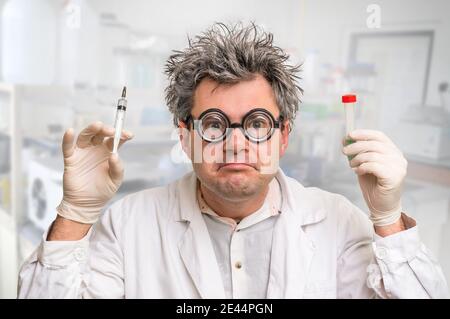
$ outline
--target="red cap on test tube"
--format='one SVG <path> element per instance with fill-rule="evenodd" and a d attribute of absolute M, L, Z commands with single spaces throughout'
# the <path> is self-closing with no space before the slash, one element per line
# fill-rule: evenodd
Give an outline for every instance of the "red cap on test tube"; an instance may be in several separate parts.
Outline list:
<path fill-rule="evenodd" d="M 342 103 L 355 103 L 357 99 L 356 100 L 356 95 L 352 94 L 347 94 L 349 95 L 343 95 L 342 98 Z"/>

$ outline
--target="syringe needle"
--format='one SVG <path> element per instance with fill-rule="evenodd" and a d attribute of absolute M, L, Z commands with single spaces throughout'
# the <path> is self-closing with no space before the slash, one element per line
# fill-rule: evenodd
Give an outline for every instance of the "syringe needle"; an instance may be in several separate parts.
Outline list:
<path fill-rule="evenodd" d="M 119 142 L 120 144 L 120 139 L 123 126 L 127 103 L 126 96 L 126 86 L 124 86 L 122 91 L 122 95 L 118 102 L 117 106 L 115 122 L 114 126 L 115 130 L 113 145 L 113 149 L 112 151 L 113 153 L 117 153 Z"/>

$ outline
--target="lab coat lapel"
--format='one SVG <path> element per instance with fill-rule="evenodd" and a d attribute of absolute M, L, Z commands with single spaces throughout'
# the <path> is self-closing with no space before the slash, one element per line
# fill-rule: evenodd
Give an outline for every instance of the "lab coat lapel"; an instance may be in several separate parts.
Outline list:
<path fill-rule="evenodd" d="M 271 261 L 269 281 L 267 295 L 268 298 L 302 298 L 310 269 L 312 259 L 314 255 L 315 245 L 314 243 L 303 230 L 303 226 L 319 222 L 325 218 L 325 212 L 320 206 L 318 207 L 312 204 L 312 199 L 308 197 L 303 186 L 297 182 L 289 181 L 280 169 L 277 175 L 277 178 L 281 186 L 283 201 L 280 215 L 274 229 L 271 257 Z"/>
<path fill-rule="evenodd" d="M 197 204 L 195 195 L 196 187 L 196 178 L 193 173 L 192 175 L 181 180 L 179 186 L 181 219 L 188 223 L 188 227 L 183 237 L 178 246 L 181 257 L 199 293 L 202 298 L 225 298 L 224 288 L 215 254 L 207 228 Z"/>
<path fill-rule="evenodd" d="M 274 230 L 271 258 L 270 275 L 267 296 L 269 298 L 301 298 L 306 284 L 312 258 L 314 254 L 313 245 L 298 223 L 290 217 L 288 212 L 285 212 L 280 215 Z"/>

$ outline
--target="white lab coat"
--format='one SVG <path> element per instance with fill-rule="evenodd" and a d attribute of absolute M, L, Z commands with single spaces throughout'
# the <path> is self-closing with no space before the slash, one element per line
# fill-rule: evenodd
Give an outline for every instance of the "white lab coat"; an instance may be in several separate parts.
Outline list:
<path fill-rule="evenodd" d="M 145 190 L 128 196 L 111 206 L 83 240 L 71 242 L 45 241 L 46 233 L 42 242 L 33 255 L 23 264 L 19 277 L 19 298 L 94 298 L 225 298 L 224 288 L 210 237 L 196 200 L 196 176 L 191 173 L 168 186 Z M 374 235 L 372 225 L 367 216 L 342 196 L 314 188 L 305 188 L 295 180 L 285 176 L 280 169 L 276 177 L 281 185 L 283 200 L 281 213 L 274 227 L 269 280 L 267 292 L 267 298 L 366 298 L 375 296 L 394 298 L 433 298 L 446 297 L 448 293 L 447 286 L 440 267 L 420 241 L 417 227 L 383 238 Z"/>

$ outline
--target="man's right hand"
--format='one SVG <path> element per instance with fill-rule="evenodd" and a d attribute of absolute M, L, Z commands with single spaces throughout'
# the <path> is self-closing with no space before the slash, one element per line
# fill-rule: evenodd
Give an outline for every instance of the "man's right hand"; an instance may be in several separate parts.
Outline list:
<path fill-rule="evenodd" d="M 63 138 L 62 147 L 64 157 L 63 198 L 60 204 L 57 208 L 58 216 L 52 226 L 48 236 L 48 240 L 74 240 L 81 239 L 98 219 L 105 205 L 114 195 L 122 183 L 123 175 L 123 164 L 116 154 L 111 153 L 113 144 L 114 128 L 106 126 L 100 122 L 95 122 L 81 131 L 74 146 L 74 133 L 72 128 L 66 131 Z M 122 130 L 121 140 L 119 146 L 133 137 L 131 133 Z"/>

